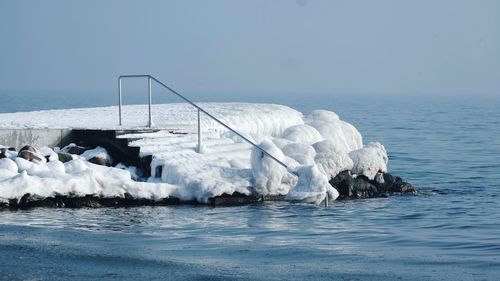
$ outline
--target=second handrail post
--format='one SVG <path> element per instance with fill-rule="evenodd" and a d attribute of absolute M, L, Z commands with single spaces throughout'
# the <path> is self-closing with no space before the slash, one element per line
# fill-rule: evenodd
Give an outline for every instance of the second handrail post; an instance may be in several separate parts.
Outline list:
<path fill-rule="evenodd" d="M 148 127 L 151 128 L 152 128 L 153 124 L 152 123 L 152 81 L 151 77 L 148 77 L 148 93 L 149 103 L 148 101 L 149 114 Z"/>
<path fill-rule="evenodd" d="M 119 78 L 118 81 L 119 99 L 118 103 L 119 105 L 119 126 L 123 125 L 122 124 L 122 87 L 121 78 Z"/>
<path fill-rule="evenodd" d="M 201 127 L 201 113 L 199 109 L 197 111 L 198 129 L 197 127 L 198 139 L 198 153 L 202 153 L 202 144 Z"/>

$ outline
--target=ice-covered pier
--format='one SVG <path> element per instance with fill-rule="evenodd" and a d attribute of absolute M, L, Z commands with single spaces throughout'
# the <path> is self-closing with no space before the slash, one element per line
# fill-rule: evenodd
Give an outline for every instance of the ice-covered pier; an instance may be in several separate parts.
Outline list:
<path fill-rule="evenodd" d="M 338 197 L 369 197 L 383 195 L 388 192 L 402 190 L 404 182 L 386 175 L 388 158 L 384 147 L 378 143 L 363 145 L 361 135 L 354 126 L 341 120 L 333 111 L 316 110 L 305 116 L 300 112 L 282 105 L 239 103 L 206 103 L 194 104 L 190 102 L 179 104 L 135 105 L 0 114 L 0 145 L 4 146 L 0 156 L 0 202 L 14 204 L 26 199 L 26 194 L 33 201 L 65 197 L 72 198 L 88 197 L 106 199 L 130 198 L 152 202 L 180 201 L 208 203 L 221 198 L 238 197 L 249 203 L 265 197 L 312 203 L 333 201 Z M 7 148 L 14 145 L 17 149 L 27 144 L 37 147 L 36 157 L 24 158 Z M 69 143 L 92 149 L 74 154 Z M 101 163 L 93 161 L 97 155 L 103 159 Z"/>

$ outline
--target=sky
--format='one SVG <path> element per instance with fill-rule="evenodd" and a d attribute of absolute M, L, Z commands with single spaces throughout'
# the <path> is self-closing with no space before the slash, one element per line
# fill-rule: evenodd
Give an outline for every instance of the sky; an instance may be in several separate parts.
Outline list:
<path fill-rule="evenodd" d="M 51 0 L 0 0 L 0 93 L 46 92 L 56 95 L 75 95 L 83 92 L 116 93 L 116 78 L 121 74 L 151 74 L 180 92 L 235 95 L 258 95 L 266 94 L 306 96 L 339 94 L 386 95 L 475 95 L 500 96 L 500 0 L 365 0 L 188 0 L 170 1 L 91 0 L 83 1 Z"/>

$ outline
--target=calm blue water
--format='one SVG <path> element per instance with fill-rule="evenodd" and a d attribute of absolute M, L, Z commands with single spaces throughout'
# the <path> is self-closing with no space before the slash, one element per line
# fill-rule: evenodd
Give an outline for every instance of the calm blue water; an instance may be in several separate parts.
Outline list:
<path fill-rule="evenodd" d="M 0 280 L 86 280 L 93 279 L 116 280 L 401 280 L 500 280 L 500 99 L 439 99 L 421 98 L 375 99 L 326 97 L 317 99 L 253 97 L 245 100 L 284 103 L 305 112 L 315 108 L 324 108 L 336 111 L 343 119 L 355 125 L 362 133 L 366 142 L 377 140 L 385 145 L 389 153 L 391 173 L 401 176 L 420 187 L 423 193 L 417 196 L 397 196 L 389 198 L 338 202 L 327 208 L 308 205 L 277 202 L 238 207 L 218 208 L 193 206 L 87 209 L 42 209 L 0 212 Z M 70 106 L 90 106 L 113 103 L 113 100 L 73 99 Z M 45 108 L 38 103 L 15 103 L 8 108 L 2 105 L 0 111 Z M 46 96 L 43 103 L 50 108 L 50 96 Z"/>

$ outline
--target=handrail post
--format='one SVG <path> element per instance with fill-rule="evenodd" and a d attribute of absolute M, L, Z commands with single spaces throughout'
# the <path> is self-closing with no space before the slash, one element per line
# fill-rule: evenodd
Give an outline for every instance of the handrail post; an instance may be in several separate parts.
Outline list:
<path fill-rule="evenodd" d="M 201 125 L 201 121 L 200 123 L 201 115 L 200 117 L 201 113 L 199 109 L 197 111 L 198 128 L 197 133 L 198 131 L 198 153 L 201 153 L 202 151 L 202 147 Z"/>
<path fill-rule="evenodd" d="M 148 104 L 149 112 L 149 116 L 148 127 L 151 128 L 152 128 L 152 80 L 150 76 L 148 76 L 148 96 L 149 100 Z"/>
<path fill-rule="evenodd" d="M 118 84 L 119 104 L 119 126 L 123 125 L 122 124 L 122 91 L 121 78 L 122 80 L 121 76 L 118 80 Z"/>

